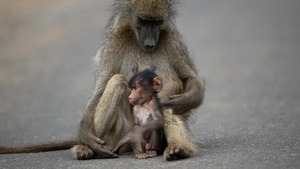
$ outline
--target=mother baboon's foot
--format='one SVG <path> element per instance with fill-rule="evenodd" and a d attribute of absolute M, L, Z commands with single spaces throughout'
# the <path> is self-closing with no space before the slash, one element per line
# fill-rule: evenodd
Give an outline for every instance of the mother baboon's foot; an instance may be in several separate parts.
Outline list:
<path fill-rule="evenodd" d="M 79 160 L 86 160 L 91 159 L 95 157 L 93 150 L 87 146 L 83 145 L 77 145 L 75 146 L 71 149 L 71 150 L 74 156 Z"/>
<path fill-rule="evenodd" d="M 169 161 L 174 160 L 186 158 L 190 156 L 193 151 L 194 150 L 189 150 L 191 149 L 187 146 L 181 145 L 182 144 L 173 143 L 169 143 L 168 147 L 165 149 L 164 154 L 164 158 Z"/>

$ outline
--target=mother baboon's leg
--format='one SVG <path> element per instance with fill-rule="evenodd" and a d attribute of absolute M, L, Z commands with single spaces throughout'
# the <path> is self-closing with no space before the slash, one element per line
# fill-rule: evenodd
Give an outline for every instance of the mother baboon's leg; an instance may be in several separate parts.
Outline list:
<path fill-rule="evenodd" d="M 130 94 L 130 90 L 127 85 L 128 81 L 124 75 L 118 74 L 112 77 L 109 81 L 101 98 L 95 112 L 94 119 L 94 127 L 95 135 L 106 142 L 106 145 L 110 146 L 114 146 L 119 141 L 129 132 L 134 122 L 133 118 L 132 107 L 128 101 L 128 97 Z M 123 152 L 126 148 L 126 145 L 123 149 Z M 119 151 L 122 152 L 122 149 Z"/>
<path fill-rule="evenodd" d="M 164 158 L 167 160 L 175 160 L 179 158 L 184 158 L 188 157 L 193 153 L 197 152 L 197 147 L 195 143 L 195 141 L 191 135 L 187 125 L 187 119 L 188 113 L 181 115 L 173 115 L 172 113 L 172 109 L 169 109 L 169 108 L 164 110 L 164 116 L 165 124 L 164 129 L 168 145 L 164 152 Z"/>
<path fill-rule="evenodd" d="M 130 95 L 130 90 L 127 85 L 127 78 L 123 75 L 117 74 L 112 77 L 108 82 L 96 108 L 96 110 L 93 118 L 94 120 L 94 134 L 100 139 L 105 141 L 107 146 L 113 146 L 129 131 L 133 124 L 133 118 L 132 109 L 130 104 L 128 100 L 128 96 Z M 81 160 L 94 158 L 95 155 L 92 149 L 86 145 L 78 145 L 74 147 L 73 146 L 72 151 L 76 158 Z M 130 146 L 126 145 L 119 152 L 130 150 Z"/>

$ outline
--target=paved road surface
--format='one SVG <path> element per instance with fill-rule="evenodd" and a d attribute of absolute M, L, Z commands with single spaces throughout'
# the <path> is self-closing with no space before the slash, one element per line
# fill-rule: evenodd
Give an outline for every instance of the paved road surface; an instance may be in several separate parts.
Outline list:
<path fill-rule="evenodd" d="M 200 75 L 207 80 L 207 90 L 204 105 L 195 111 L 191 126 L 193 134 L 203 145 L 201 151 L 188 159 L 168 163 L 161 157 L 145 160 L 135 160 L 132 154 L 123 155 L 116 159 L 101 159 L 85 161 L 76 161 L 68 151 L 28 154 L 0 155 L 0 168 L 142 168 L 291 168 L 300 168 L 300 10 L 300 1 L 294 0 L 234 0 L 191 0 L 183 2 L 177 24 L 187 43 L 193 52 L 195 61 Z M 108 0 L 41 1 L 37 0 L 18 1 L 2 0 L 0 6 L 0 145 L 17 145 L 64 140 L 75 138 L 77 127 L 87 100 L 92 91 L 93 72 L 91 59 L 100 46 L 104 28 L 109 16 L 109 6 L 112 2 Z"/>

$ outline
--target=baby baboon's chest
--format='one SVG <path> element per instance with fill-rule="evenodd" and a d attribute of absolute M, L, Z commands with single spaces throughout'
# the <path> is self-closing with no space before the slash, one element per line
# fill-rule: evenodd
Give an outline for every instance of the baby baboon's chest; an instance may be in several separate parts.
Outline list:
<path fill-rule="evenodd" d="M 149 109 L 148 108 L 144 108 L 145 107 L 141 108 L 137 108 L 139 109 L 136 111 L 135 110 L 135 114 L 138 125 L 141 125 L 146 124 L 153 120 L 152 116 Z"/>

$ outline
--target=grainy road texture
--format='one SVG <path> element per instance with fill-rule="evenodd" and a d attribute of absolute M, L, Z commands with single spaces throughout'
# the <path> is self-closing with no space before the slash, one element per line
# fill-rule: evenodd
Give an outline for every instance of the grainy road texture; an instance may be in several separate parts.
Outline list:
<path fill-rule="evenodd" d="M 0 168 L 142 168 L 268 168 L 273 169 L 300 168 L 300 26 L 300 1 L 294 0 L 187 0 L 179 8 L 180 14 L 177 23 L 180 31 L 193 53 L 199 73 L 207 82 L 207 90 L 204 104 L 201 108 L 194 111 L 194 117 L 191 123 L 191 129 L 194 135 L 203 145 L 201 151 L 188 159 L 166 163 L 162 156 L 146 160 L 136 160 L 131 153 L 121 156 L 117 159 L 100 159 L 85 161 L 77 161 L 71 156 L 70 151 L 64 151 L 30 154 L 0 155 Z M 109 8 L 112 0 L 76 0 L 62 1 L 30 0 L 22 1 L 0 0 L 0 144 L 9 146 L 71 139 L 75 138 L 77 127 L 87 100 L 92 91 L 93 72 L 91 58 L 100 46 L 104 28 L 109 16 Z"/>

